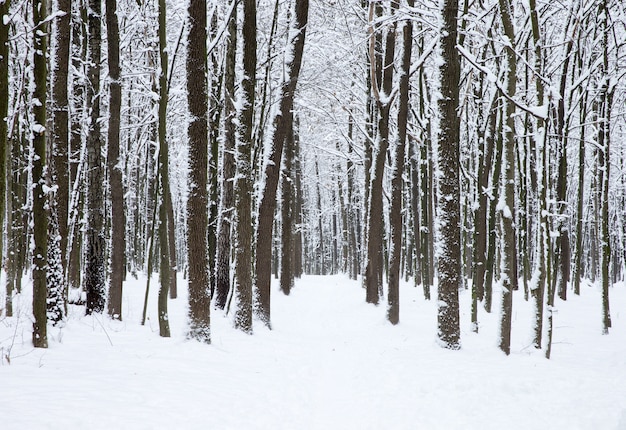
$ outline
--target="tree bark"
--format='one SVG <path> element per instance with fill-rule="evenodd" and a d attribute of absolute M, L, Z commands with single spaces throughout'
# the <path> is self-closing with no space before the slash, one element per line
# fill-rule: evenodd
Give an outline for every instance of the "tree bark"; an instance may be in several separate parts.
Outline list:
<path fill-rule="evenodd" d="M 504 204 L 501 216 L 503 234 L 502 273 L 502 303 L 499 342 L 500 349 L 506 354 L 510 353 L 511 320 L 512 316 L 512 291 L 517 289 L 515 210 L 515 137 L 514 133 L 515 125 L 515 105 L 511 100 L 505 100 L 505 109 L 504 156 L 505 169 L 504 180 Z M 508 39 L 506 49 L 506 89 L 508 97 L 514 98 L 516 89 L 516 67 L 515 38 L 511 12 L 511 6 L 509 0 L 499 0 L 501 16 L 505 35 Z"/>
<path fill-rule="evenodd" d="M 188 125 L 189 151 L 189 175 L 190 189 L 187 204 L 187 247 L 189 302 L 189 337 L 204 343 L 210 343 L 210 283 L 207 233 L 208 213 L 207 172 L 208 164 L 208 143 L 207 104 L 208 92 L 206 79 L 207 71 L 207 49 L 206 44 L 207 32 L 206 2 L 202 0 L 190 0 L 188 10 L 190 25 L 188 37 L 187 68 L 187 95 L 190 118 Z"/>
<path fill-rule="evenodd" d="M 47 194 L 45 190 L 46 180 L 45 174 L 46 162 L 46 110 L 47 94 L 46 90 L 47 76 L 47 62 L 46 58 L 48 25 L 46 0 L 34 0 L 33 5 L 34 42 L 33 57 L 34 90 L 32 103 L 33 107 L 34 122 L 31 127 L 34 152 L 34 156 L 32 160 L 33 196 L 33 232 L 34 246 L 32 250 L 33 260 L 33 313 L 34 317 L 32 339 L 34 347 L 47 348 L 48 344 L 47 335 L 47 284 L 46 280 L 47 252 L 47 236 L 48 220 L 46 210 Z"/>
<path fill-rule="evenodd" d="M 235 149 L 236 131 L 235 118 L 236 114 L 235 103 L 235 72 L 237 37 L 237 8 L 235 7 L 229 21 L 228 27 L 229 37 L 227 48 L 224 81 L 225 125 L 222 154 L 222 173 L 217 244 L 216 268 L 215 281 L 216 286 L 215 293 L 215 306 L 220 309 L 224 309 L 230 288 L 230 271 L 231 233 L 234 220 L 233 211 L 234 196 L 233 191 L 233 183 L 235 171 L 235 160 L 234 153 Z"/>
<path fill-rule="evenodd" d="M 460 349 L 459 301 L 458 292 L 461 280 L 461 249 L 459 157 L 460 133 L 460 119 L 458 111 L 459 101 L 460 61 L 456 46 L 458 30 L 457 18 L 458 12 L 458 0 L 445 0 L 443 6 L 443 25 L 441 39 L 441 46 L 443 63 L 440 67 L 441 91 L 442 96 L 438 103 L 441 119 L 438 139 L 439 151 L 438 163 L 441 174 L 438 184 L 440 194 L 439 203 L 441 244 L 439 244 L 438 267 L 439 282 L 438 287 L 438 338 L 442 347 L 449 349 Z"/>
<path fill-rule="evenodd" d="M 235 289 L 236 307 L 234 321 L 235 327 L 246 333 L 252 333 L 252 239 L 254 234 L 251 216 L 252 206 L 253 184 L 252 145 L 253 147 L 252 133 L 254 117 L 256 68 L 257 64 L 256 49 L 257 45 L 256 12 L 256 0 L 244 0 L 243 7 L 244 14 L 243 25 L 243 79 L 241 83 L 241 99 L 243 103 L 239 119 L 239 140 L 236 152 L 236 162 L 237 170 L 235 186 L 236 225 L 235 234 Z"/>
<path fill-rule="evenodd" d="M 289 295 L 294 284 L 293 263 L 293 219 L 294 207 L 292 187 L 293 182 L 292 175 L 294 152 L 294 142 L 293 133 L 285 139 L 283 163 L 283 169 L 281 177 L 281 238 L 280 289 L 285 295 Z"/>
<path fill-rule="evenodd" d="M 400 268 L 402 237 L 402 202 L 403 176 L 409 105 L 409 78 L 411 59 L 413 24 L 411 20 L 406 20 L 403 26 L 403 53 L 399 89 L 398 126 L 398 136 L 395 148 L 394 163 L 391 182 L 392 190 L 390 214 L 391 240 L 391 247 L 390 251 L 387 317 L 390 323 L 396 325 L 399 321 L 399 292 Z M 410 9 L 414 6 L 414 0 L 408 0 L 407 4 Z"/>
<path fill-rule="evenodd" d="M 388 30 L 385 42 L 384 66 L 372 70 L 370 76 L 376 76 L 372 82 L 372 91 L 379 111 L 378 120 L 378 131 L 369 187 L 369 194 L 367 228 L 367 253 L 363 281 L 366 291 L 366 302 L 378 305 L 382 288 L 383 256 L 383 234 L 384 230 L 383 201 L 383 181 L 385 162 L 389 141 L 389 119 L 391 104 L 390 98 L 393 80 L 393 64 L 395 52 L 395 35 L 397 24 L 397 20 L 392 20 Z M 373 12 L 375 2 L 371 2 L 370 7 L 370 58 L 375 56 L 376 35 L 373 26 Z M 398 8 L 398 4 L 395 0 L 391 5 L 391 15 Z"/>
<path fill-rule="evenodd" d="M 69 63 L 71 58 L 70 43 L 71 29 L 70 25 L 71 15 L 71 0 L 57 0 L 56 11 L 62 13 L 56 19 L 54 63 L 55 67 L 53 75 L 52 92 L 53 103 L 52 122 L 53 126 L 52 135 L 52 164 L 55 177 L 54 181 L 58 187 L 56 193 L 56 204 L 58 215 L 58 226 L 60 237 L 61 260 L 63 269 L 67 271 L 68 218 L 70 194 L 69 161 L 68 157 L 69 141 L 69 113 L 68 90 Z"/>
<path fill-rule="evenodd" d="M 258 212 L 258 223 L 256 233 L 256 261 L 255 259 L 257 313 L 262 322 L 267 326 L 271 327 L 270 294 L 271 270 L 271 241 L 276 201 L 276 193 L 280 170 L 280 162 L 285 142 L 293 131 L 293 103 L 301 66 L 307 27 L 309 0 L 296 0 L 295 11 L 294 35 L 290 43 L 292 51 L 292 57 L 287 66 L 287 77 L 281 88 L 281 97 L 279 111 L 274 119 L 274 135 L 264 174 L 265 179 Z"/>
<path fill-rule="evenodd" d="M 158 132 L 159 148 L 158 174 L 160 178 L 160 202 L 156 202 L 159 206 L 159 227 L 158 231 L 160 248 L 160 286 L 158 298 L 158 307 L 159 329 L 161 337 L 170 337 L 170 331 L 167 304 L 171 279 L 171 266 L 169 236 L 169 209 L 171 205 L 170 201 L 169 176 L 169 159 L 167 139 L 167 124 L 168 86 L 167 88 L 168 70 L 167 29 L 166 22 L 166 0 L 158 0 L 158 27 L 160 67 L 159 80 Z"/>
<path fill-rule="evenodd" d="M 122 319 L 122 288 L 125 270 L 125 254 L 126 250 L 125 229 L 126 223 L 124 205 L 124 193 L 122 179 L 122 164 L 119 156 L 120 144 L 120 117 L 122 97 L 120 74 L 119 51 L 119 28 L 117 14 L 117 0 L 106 0 L 106 11 L 108 62 L 110 85 L 108 135 L 108 151 L 107 155 L 111 204 L 111 272 L 108 297 L 108 312 L 112 319 Z"/>
<path fill-rule="evenodd" d="M 11 167 L 9 162 L 9 171 L 7 171 L 7 153 L 10 146 L 8 136 L 8 126 L 7 122 L 9 102 L 9 31 L 10 21 L 2 19 L 0 21 L 0 136 L 0 226 L 4 226 L 5 214 L 10 204 L 7 204 L 6 196 L 7 184 L 7 177 L 12 176 L 10 172 Z M 13 284 L 7 281 L 5 301 L 8 317 L 12 309 Z M 9 12 L 11 1 L 6 0 L 0 3 L 0 17 L 9 16 Z M 0 259 L 2 259 L 2 244 L 0 244 Z M 11 266 L 8 266 L 7 274 L 11 270 Z M 11 224 L 7 222 L 8 228 L 11 228 Z M 3 266 L 5 262 L 0 262 Z"/>
<path fill-rule="evenodd" d="M 106 268 L 105 253 L 106 242 L 104 230 L 104 189 L 105 177 L 102 156 L 102 141 L 100 121 L 100 73 L 101 51 L 101 0 L 89 0 L 88 17 L 89 50 L 87 98 L 91 101 L 91 108 L 89 128 L 87 139 L 87 209 L 86 248 L 84 282 L 87 295 L 86 313 L 103 312 L 105 303 L 105 272 Z"/>

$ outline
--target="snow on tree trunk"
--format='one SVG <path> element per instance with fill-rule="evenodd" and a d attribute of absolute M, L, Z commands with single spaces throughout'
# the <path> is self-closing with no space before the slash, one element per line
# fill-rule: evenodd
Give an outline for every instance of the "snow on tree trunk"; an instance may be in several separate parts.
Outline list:
<path fill-rule="evenodd" d="M 450 349 L 460 349 L 459 303 L 458 292 L 461 280 L 460 193 L 459 166 L 460 119 L 458 110 L 459 100 L 460 62 L 456 46 L 458 30 L 457 26 L 458 0 L 445 0 L 443 6 L 443 26 L 441 36 L 442 65 L 440 65 L 441 97 L 438 103 L 440 115 L 440 129 L 438 137 L 438 160 L 440 175 L 438 184 L 439 190 L 439 230 L 441 241 L 438 246 L 438 338 L 442 347 Z"/>
<path fill-rule="evenodd" d="M 91 102 L 91 109 L 89 121 L 89 132 L 87 138 L 87 223 L 85 234 L 87 243 L 86 248 L 84 282 L 87 295 L 86 313 L 103 312 L 105 303 L 105 250 L 106 242 L 104 230 L 104 189 L 105 177 L 102 156 L 102 139 L 101 132 L 100 103 L 101 21 L 101 0 L 90 0 L 88 9 L 89 51 L 87 97 Z"/>
<path fill-rule="evenodd" d="M 236 217 L 235 240 L 235 307 L 234 324 L 236 328 L 247 333 L 252 333 L 252 247 L 254 231 L 251 213 L 253 196 L 252 133 L 254 118 L 255 87 L 257 60 L 256 50 L 257 42 L 256 13 L 256 0 L 244 0 L 243 10 L 244 14 L 243 25 L 243 79 L 241 83 L 241 102 L 242 106 L 239 115 L 239 139 L 236 150 L 236 164 L 235 197 Z"/>
<path fill-rule="evenodd" d="M 34 246 L 32 250 L 33 266 L 32 274 L 33 282 L 33 314 L 34 318 L 32 340 L 34 347 L 47 348 L 48 344 L 47 333 L 47 241 L 48 218 L 46 211 L 47 196 L 46 175 L 46 104 L 47 62 L 46 57 L 48 24 L 46 20 L 47 7 L 45 0 L 34 0 L 33 5 L 34 40 L 33 59 L 34 91 L 31 99 L 34 122 L 31 126 L 33 151 L 31 161 L 32 165 L 33 195 L 33 232 Z"/>
<path fill-rule="evenodd" d="M 210 286 L 208 245 L 207 240 L 208 206 L 207 180 L 208 152 L 207 98 L 208 94 L 206 78 L 207 68 L 206 62 L 207 54 L 206 40 L 207 36 L 206 2 L 202 0 L 189 0 L 188 12 L 190 26 L 188 36 L 187 67 L 187 97 L 189 109 L 188 135 L 189 143 L 189 193 L 187 203 L 187 252 L 189 296 L 189 327 L 188 336 L 201 342 L 210 343 Z"/>

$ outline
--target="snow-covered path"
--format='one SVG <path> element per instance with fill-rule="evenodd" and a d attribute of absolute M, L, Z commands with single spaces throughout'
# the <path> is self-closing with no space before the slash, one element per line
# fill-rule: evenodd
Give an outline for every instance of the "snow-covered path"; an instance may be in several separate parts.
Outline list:
<path fill-rule="evenodd" d="M 0 367 L 0 415 L 3 429 L 335 429 L 626 429 L 626 316 L 622 310 L 626 299 L 626 285 L 612 288 L 613 326 L 610 336 L 600 336 L 600 296 L 594 288 L 586 286 L 581 297 L 571 297 L 567 303 L 559 303 L 552 360 L 546 360 L 530 346 L 530 308 L 519 292 L 515 294 L 512 356 L 506 357 L 496 348 L 497 316 L 481 313 L 481 333 L 477 335 L 469 331 L 469 312 L 462 313 L 462 351 L 444 351 L 435 344 L 436 304 L 422 300 L 420 290 L 404 284 L 401 291 L 401 323 L 394 328 L 385 321 L 385 305 L 375 307 L 364 303 L 364 294 L 359 284 L 342 276 L 302 278 L 288 298 L 273 289 L 272 332 L 257 324 L 253 336 L 234 331 L 228 318 L 215 311 L 212 317 L 213 344 L 208 346 L 184 339 L 186 304 L 184 283 L 179 300 L 170 301 L 171 339 L 159 338 L 154 290 L 150 304 L 152 318 L 145 327 L 140 326 L 144 281 L 129 281 L 125 287 L 124 322 L 114 322 L 100 316 L 84 317 L 81 308 L 73 308 L 66 328 L 52 329 L 49 350 L 35 350 L 31 347 L 28 295 L 17 306 L 20 316 L 0 321 L 0 351 L 11 356 L 10 366 L 4 358 Z M 469 293 L 461 292 L 462 310 L 469 310 Z"/>

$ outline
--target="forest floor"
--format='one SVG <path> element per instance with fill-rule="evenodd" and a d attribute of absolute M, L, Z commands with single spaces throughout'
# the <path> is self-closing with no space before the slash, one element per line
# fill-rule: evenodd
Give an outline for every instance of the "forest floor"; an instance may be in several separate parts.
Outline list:
<path fill-rule="evenodd" d="M 179 281 L 179 298 L 169 303 L 172 338 L 158 337 L 156 276 L 152 285 L 147 324 L 140 326 L 145 280 L 130 280 L 125 284 L 123 322 L 113 321 L 100 315 L 86 317 L 82 307 L 71 306 L 66 327 L 49 329 L 49 349 L 34 349 L 31 345 L 30 286 L 15 299 L 16 317 L 0 317 L 0 420 L 2 429 L 336 429 L 586 429 L 593 430 L 626 429 L 626 285 L 620 284 L 611 289 L 613 326 L 609 336 L 601 335 L 600 293 L 595 286 L 585 286 L 580 297 L 571 294 L 567 302 L 557 302 L 552 360 L 547 360 L 531 346 L 531 308 L 519 290 L 514 296 L 512 354 L 507 357 L 497 349 L 498 313 L 480 313 L 480 334 L 470 332 L 469 292 L 461 291 L 462 350 L 442 350 L 436 343 L 436 301 L 423 301 L 421 289 L 402 284 L 400 324 L 394 327 L 385 321 L 385 306 L 366 305 L 360 284 L 341 275 L 298 279 L 291 295 L 286 297 L 273 285 L 272 331 L 257 325 L 252 336 L 234 330 L 230 318 L 213 310 L 211 346 L 185 339 L 186 291 L 184 280 Z"/>

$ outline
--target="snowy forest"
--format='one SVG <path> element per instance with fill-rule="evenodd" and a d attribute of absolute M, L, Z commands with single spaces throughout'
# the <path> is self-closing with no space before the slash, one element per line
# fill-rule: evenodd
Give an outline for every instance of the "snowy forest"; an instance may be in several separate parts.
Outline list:
<path fill-rule="evenodd" d="M 481 361 L 479 376 L 521 365 L 520 378 L 561 379 L 544 394 L 528 389 L 525 399 L 549 402 L 556 392 L 586 390 L 618 403 L 587 404 L 588 421 L 567 421 L 581 416 L 512 413 L 514 401 L 481 426 L 461 413 L 446 418 L 442 403 L 420 418 L 370 411 L 362 418 L 332 409 L 315 395 L 322 414 L 306 424 L 306 407 L 294 408 L 292 427 L 272 416 L 260 421 L 215 421 L 213 428 L 348 428 L 412 428 L 419 422 L 426 428 L 498 428 L 507 413 L 520 419 L 512 428 L 546 428 L 537 421 L 567 428 L 626 428 L 624 389 L 606 383 L 562 385 L 590 349 L 625 384 L 626 326 L 619 320 L 626 298 L 626 4 L 620 0 L 0 0 L 0 211 L 1 239 L 0 370 L 15 387 L 46 357 L 95 360 L 110 353 L 88 345 L 97 331 L 113 349 L 128 329 L 124 354 L 136 348 L 147 356 L 181 348 L 169 362 L 194 360 L 210 345 L 217 354 L 230 341 L 263 357 L 263 345 L 279 341 L 286 355 L 308 356 L 295 329 L 308 317 L 311 331 L 318 325 L 341 345 L 363 341 L 354 357 L 365 354 L 369 334 L 372 350 L 399 348 L 388 339 L 420 337 L 430 360 L 452 370 L 459 362 Z M 8 421 L 10 428 L 38 428 L 43 422 L 29 421 L 24 405 L 14 405 L 22 420 Z M 468 396 L 505 396 L 507 388 L 477 390 L 458 388 Z M 444 388 L 434 389 L 438 399 L 455 390 L 442 375 Z M 54 376 L 63 382 L 77 368 L 66 363 L 65 371 Z M 250 362 L 227 364 L 234 374 Z M 566 351 L 575 331 L 577 353 Z M 376 372 L 373 362 L 365 361 L 362 372 Z M 267 366 L 281 382 L 280 365 Z M 262 396 L 265 379 L 249 397 Z M 290 399 L 282 392 L 264 402 Z M 395 353 L 395 361 L 407 360 L 407 351 Z M 296 390 L 297 383 L 282 381 L 285 389 Z M 293 365 L 290 372 L 300 375 L 306 368 Z M 196 404 L 178 396 L 173 404 Z M 80 423 L 63 416 L 65 427 Z M 338 370 L 328 381 L 347 377 Z M 588 357 L 594 371 L 603 364 Z M 122 413 L 123 428 L 134 428 Z M 551 368 L 560 355 L 564 367 Z M 239 386 L 222 380 L 217 387 Z M 222 366 L 214 356 L 209 368 Z"/>

